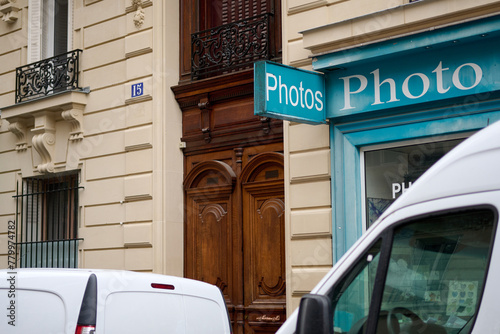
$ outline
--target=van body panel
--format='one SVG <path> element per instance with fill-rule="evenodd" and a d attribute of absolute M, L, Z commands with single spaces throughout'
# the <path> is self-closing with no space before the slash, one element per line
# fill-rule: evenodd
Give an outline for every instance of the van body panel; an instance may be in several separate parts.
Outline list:
<path fill-rule="evenodd" d="M 148 292 L 131 291 L 125 292 L 114 292 L 109 294 L 105 301 L 104 331 L 104 333 L 111 334 L 118 334 L 123 332 L 123 328 L 127 328 L 130 333 L 164 333 L 167 328 L 176 333 L 185 333 L 185 325 L 182 301 L 183 296 L 179 294 L 168 294 Z M 124 309 L 123 305 L 131 305 Z M 121 326 L 115 326 L 118 322 Z"/>
<path fill-rule="evenodd" d="M 15 326 L 10 325 L 7 321 L 0 322 L 0 333 L 65 333 L 74 334 L 88 280 L 91 275 L 95 275 L 97 282 L 97 302 L 96 333 L 178 333 L 183 334 L 206 333 L 230 333 L 230 325 L 224 300 L 220 291 L 217 287 L 206 283 L 183 278 L 163 275 L 116 270 L 68 269 L 41 269 L 30 269 L 0 270 L 0 305 L 5 310 L 13 299 L 16 307 L 15 316 Z M 9 288 L 15 293 L 15 298 L 9 298 Z M 13 277 L 14 289 L 10 287 L 9 277 Z"/>
<path fill-rule="evenodd" d="M 17 269 L 12 271 L 0 270 L 0 299 L 2 303 L 2 309 L 8 308 L 7 303 L 15 302 L 15 326 L 10 325 L 7 321 L 0 321 L 0 333 L 26 333 L 38 331 L 45 333 L 75 333 L 76 324 L 86 284 L 90 273 L 81 271 L 74 274 L 63 271 L 57 274 L 55 270 L 48 269 L 36 273 L 29 270 Z M 10 289 L 9 278 L 13 278 L 15 282 L 15 290 Z M 13 291 L 15 296 L 9 297 L 9 291 Z M 64 296 L 73 296 L 70 299 Z"/>
<path fill-rule="evenodd" d="M 496 244 L 499 238 L 498 217 L 500 209 L 500 121 L 487 127 L 459 145 L 441 159 L 425 173 L 401 196 L 395 201 L 369 229 L 340 259 L 311 292 L 313 294 L 328 295 L 343 278 L 352 274 L 354 267 L 362 261 L 364 255 L 378 239 L 391 234 L 397 227 L 406 222 L 414 221 L 423 217 L 432 217 L 449 212 L 458 214 L 477 208 L 485 208 L 495 214 L 495 225 L 489 261 L 486 266 L 484 285 L 478 293 L 483 295 L 478 300 L 477 310 L 464 331 L 474 333 L 495 333 L 500 331 L 500 318 L 497 314 L 500 297 L 500 290 L 497 285 L 500 280 L 500 245 Z M 298 314 L 297 309 L 280 328 L 277 334 L 288 334 L 295 333 Z M 469 245 L 474 244 L 474 238 L 469 238 Z M 373 327 L 369 332 L 375 332 Z M 451 296 L 447 294 L 442 298 Z M 464 272 L 464 278 L 468 275 Z"/>

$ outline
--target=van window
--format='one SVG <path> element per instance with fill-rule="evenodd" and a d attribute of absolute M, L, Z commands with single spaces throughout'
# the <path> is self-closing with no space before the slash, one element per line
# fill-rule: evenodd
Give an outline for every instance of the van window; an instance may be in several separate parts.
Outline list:
<path fill-rule="evenodd" d="M 392 231 L 386 231 L 386 237 L 379 241 L 362 256 L 345 277 L 333 287 L 329 294 L 332 304 L 334 316 L 334 332 L 354 334 L 369 333 L 388 334 L 405 333 L 434 334 L 461 334 L 470 333 L 480 301 L 489 261 L 497 218 L 495 212 L 488 208 L 481 208 L 440 214 L 402 223 Z"/>
<path fill-rule="evenodd" d="M 384 312 L 398 319 L 396 326 L 403 331 L 424 333 L 469 333 L 479 304 L 488 265 L 495 223 L 495 215 L 489 208 L 441 215 L 422 219 L 395 229 L 390 259 L 383 294 L 380 314 Z"/>
<path fill-rule="evenodd" d="M 350 332 L 353 324 L 359 323 L 368 316 L 371 301 L 374 282 L 379 260 L 381 241 L 380 239 L 367 253 L 363 255 L 361 259 L 353 269 L 334 289 L 331 295 L 332 302 L 334 310 L 334 322 L 335 332 L 344 333 Z"/>

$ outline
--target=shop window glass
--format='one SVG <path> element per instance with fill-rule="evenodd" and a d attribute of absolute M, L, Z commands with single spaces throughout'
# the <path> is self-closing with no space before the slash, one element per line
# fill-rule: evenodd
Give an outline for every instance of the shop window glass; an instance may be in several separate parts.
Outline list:
<path fill-rule="evenodd" d="M 444 155 L 464 139 L 457 139 L 448 141 L 436 142 L 414 145 L 395 147 L 364 152 L 365 170 L 366 194 L 365 202 L 366 204 L 366 215 L 367 227 L 374 223 L 383 212 L 405 191 L 428 169 Z"/>

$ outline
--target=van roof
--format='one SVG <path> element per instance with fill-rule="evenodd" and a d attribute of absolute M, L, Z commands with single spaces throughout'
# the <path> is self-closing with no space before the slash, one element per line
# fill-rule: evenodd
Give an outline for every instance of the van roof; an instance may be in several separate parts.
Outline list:
<path fill-rule="evenodd" d="M 441 198 L 449 197 L 466 194 L 490 191 L 500 189 L 500 120 L 473 135 L 453 149 L 436 163 L 416 181 L 404 194 L 399 197 L 381 217 L 381 220 L 392 213 L 404 207 Z"/>
<path fill-rule="evenodd" d="M 122 270 L 96 269 L 74 269 L 52 268 L 17 268 L 14 270 L 1 269 L 0 274 L 6 274 L 10 272 L 14 272 L 21 278 L 18 283 L 18 288 L 29 289 L 35 289 L 43 288 L 56 293 L 61 289 L 61 285 L 55 282 L 63 283 L 70 280 L 72 283 L 81 282 L 82 289 L 84 289 L 88 279 L 91 274 L 95 274 L 101 287 L 105 287 L 108 293 L 115 291 L 158 291 L 157 289 L 165 289 L 165 285 L 170 285 L 174 289 L 167 289 L 172 293 L 207 296 L 214 294 L 216 295 L 221 294 L 215 286 L 204 282 L 173 276 L 150 273 L 144 273 Z M 152 287 L 152 283 L 161 284 L 159 288 Z M 0 288 L 2 288 L 4 282 L 0 282 Z"/>

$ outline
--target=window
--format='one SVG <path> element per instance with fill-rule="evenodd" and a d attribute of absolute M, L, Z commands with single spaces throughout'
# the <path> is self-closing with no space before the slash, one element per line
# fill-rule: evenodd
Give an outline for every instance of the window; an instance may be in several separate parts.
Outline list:
<path fill-rule="evenodd" d="M 30 0 L 29 5 L 29 48 L 28 53 L 29 57 L 28 62 L 29 63 L 66 53 L 71 46 L 72 34 L 72 0 Z"/>
<path fill-rule="evenodd" d="M 494 229 L 494 213 L 488 209 L 480 209 L 443 215 L 424 219 L 400 227 L 395 230 L 388 272 L 383 293 L 381 309 L 395 315 L 402 330 L 416 330 L 422 333 L 466 333 L 470 331 L 483 289 Z"/>
<path fill-rule="evenodd" d="M 281 0 L 251 0 L 241 1 L 219 0 L 187 0 L 180 2 L 181 22 L 180 26 L 181 36 L 181 45 L 180 82 L 197 80 L 251 69 L 255 61 L 269 59 L 280 62 L 281 58 Z"/>
<path fill-rule="evenodd" d="M 331 294 L 332 303 L 334 308 L 334 325 L 336 332 L 347 333 L 353 332 L 358 333 L 353 327 L 354 325 L 363 324 L 368 316 L 373 292 L 375 277 L 377 271 L 380 255 L 381 240 L 379 240 L 362 258 L 352 270 L 350 274 L 339 283 Z"/>
<path fill-rule="evenodd" d="M 36 177 L 24 179 L 21 187 L 18 191 L 18 218 L 21 223 L 17 226 L 19 260 L 18 267 L 77 267 L 78 247 L 78 173 L 64 174 L 54 177 Z"/>
<path fill-rule="evenodd" d="M 455 139 L 446 141 L 433 142 L 365 151 L 364 155 L 365 169 L 365 190 L 366 195 L 365 199 L 367 227 L 371 226 L 386 209 L 428 169 L 442 157 L 464 139 Z"/>
<path fill-rule="evenodd" d="M 335 333 L 378 333 L 465 334 L 471 331 L 480 301 L 489 261 L 497 219 L 496 214 L 488 207 L 440 214 L 415 220 L 402 224 L 386 235 L 394 234 L 392 238 L 387 238 L 373 246 L 342 281 L 333 288 L 329 295 L 333 303 Z"/>
<path fill-rule="evenodd" d="M 42 20 L 43 18 L 42 35 L 42 56 L 44 59 L 64 53 L 68 51 L 68 0 L 43 0 L 42 8 L 43 10 Z"/>

